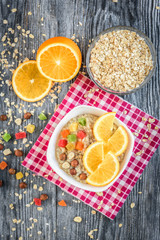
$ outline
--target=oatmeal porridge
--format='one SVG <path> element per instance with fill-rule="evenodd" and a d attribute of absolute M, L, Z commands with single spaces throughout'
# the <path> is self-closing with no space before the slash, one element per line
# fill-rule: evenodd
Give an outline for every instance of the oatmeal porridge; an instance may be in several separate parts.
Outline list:
<path fill-rule="evenodd" d="M 64 170 L 67 174 L 71 176 L 78 181 L 86 184 L 86 180 L 89 175 L 89 174 L 85 169 L 84 165 L 83 164 L 83 156 L 85 151 L 88 147 L 90 145 L 94 142 L 96 141 L 94 136 L 93 133 L 93 127 L 95 122 L 98 118 L 97 116 L 90 114 L 83 114 L 71 119 L 62 129 L 59 136 L 57 141 L 56 152 L 57 159 L 59 164 L 60 168 Z M 114 123 L 112 134 L 117 130 L 118 126 Z M 124 157 L 124 154 L 118 157 L 118 161 L 122 161 Z"/>

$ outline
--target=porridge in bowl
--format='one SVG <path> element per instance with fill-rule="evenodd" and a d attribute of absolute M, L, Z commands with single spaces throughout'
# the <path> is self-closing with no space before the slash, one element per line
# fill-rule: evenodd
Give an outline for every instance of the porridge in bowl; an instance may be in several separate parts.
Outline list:
<path fill-rule="evenodd" d="M 97 160 L 101 164 L 105 155 L 112 150 L 112 154 L 115 150 L 115 155 L 111 156 L 107 155 L 107 156 L 114 158 L 115 163 L 117 161 L 118 167 L 120 162 L 123 160 L 126 147 L 121 153 L 116 156 L 116 150 L 112 145 L 114 145 L 115 134 L 118 133 L 119 127 L 114 122 L 115 113 L 111 113 L 112 120 L 109 119 L 110 123 L 106 125 L 105 121 L 107 113 L 100 117 L 96 116 L 92 114 L 83 114 L 73 118 L 62 128 L 57 141 L 56 150 L 56 155 L 60 168 L 79 182 L 83 183 L 94 184 L 92 179 L 89 181 L 91 175 L 98 167 Z M 99 167 L 99 169 L 105 170 L 105 166 Z M 93 171 L 92 168 L 93 163 L 95 167 Z M 100 149 L 102 143 L 102 152 Z M 91 160 L 91 166 L 90 163 L 90 158 Z M 90 147 L 92 148 L 90 151 Z M 119 169 L 119 167 L 116 168 Z M 118 175 L 118 169 L 117 172 Z"/>

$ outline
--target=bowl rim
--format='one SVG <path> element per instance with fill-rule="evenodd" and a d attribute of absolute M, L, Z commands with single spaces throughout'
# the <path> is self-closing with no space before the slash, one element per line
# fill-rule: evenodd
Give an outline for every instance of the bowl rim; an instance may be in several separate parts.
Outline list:
<path fill-rule="evenodd" d="M 157 62 L 157 58 L 155 48 L 153 44 L 149 38 L 141 31 L 140 30 L 133 27 L 127 26 L 119 25 L 117 26 L 111 27 L 106 29 L 98 34 L 90 45 L 90 46 L 87 51 L 86 58 L 86 65 L 87 71 L 91 80 L 102 90 L 109 93 L 120 95 L 127 95 L 135 92 L 140 89 L 150 81 L 153 76 L 155 72 Z M 153 68 L 145 78 L 143 82 L 136 88 L 133 89 L 129 91 L 124 92 L 116 91 L 107 87 L 106 87 L 99 83 L 99 81 L 94 79 L 93 75 L 89 66 L 90 61 L 90 57 L 91 51 L 95 45 L 95 44 L 100 38 L 100 36 L 105 34 L 106 33 L 114 31 L 118 31 L 119 30 L 127 30 L 135 32 L 141 37 L 145 40 L 146 43 L 150 50 L 152 58 L 153 64 Z"/>
<path fill-rule="evenodd" d="M 97 113 L 94 115 L 101 116 L 97 114 L 98 110 L 101 115 L 105 113 L 106 111 L 102 109 L 95 107 L 85 105 L 81 105 L 72 109 L 72 110 L 68 112 L 58 124 L 55 129 L 49 141 L 48 147 L 47 150 L 47 159 L 48 163 L 55 172 L 67 182 L 71 184 L 76 187 L 80 188 L 84 190 L 95 192 L 99 192 L 103 191 L 107 189 L 114 184 L 114 183 L 121 175 L 127 166 L 131 157 L 134 145 L 134 137 L 132 133 L 128 127 L 122 121 L 117 118 L 118 124 L 123 125 L 127 131 L 129 135 L 130 139 L 130 150 L 128 147 L 128 153 L 124 164 L 122 169 L 119 171 L 121 171 L 111 183 L 102 187 L 97 187 L 87 184 L 81 183 L 79 182 L 69 175 L 59 167 L 58 160 L 57 162 L 55 151 L 57 139 L 63 126 L 71 119 L 73 118 L 72 114 L 81 108 L 86 109 L 86 110 L 91 109 L 95 111 Z M 79 113 L 75 116 L 77 116 L 81 114 L 86 114 L 84 113 Z"/>

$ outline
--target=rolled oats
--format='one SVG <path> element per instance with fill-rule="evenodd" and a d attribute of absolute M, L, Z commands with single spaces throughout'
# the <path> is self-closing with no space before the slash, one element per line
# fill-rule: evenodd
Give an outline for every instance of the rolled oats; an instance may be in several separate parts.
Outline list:
<path fill-rule="evenodd" d="M 102 85 L 111 89 L 116 90 L 120 92 L 126 92 L 138 87 L 153 68 L 152 56 L 149 48 L 145 41 L 138 34 L 133 31 L 125 30 L 117 30 L 119 31 L 114 31 L 101 35 L 100 39 L 96 43 L 94 47 L 91 52 L 89 67 L 90 67 L 93 74 L 95 80 L 99 81 Z"/>

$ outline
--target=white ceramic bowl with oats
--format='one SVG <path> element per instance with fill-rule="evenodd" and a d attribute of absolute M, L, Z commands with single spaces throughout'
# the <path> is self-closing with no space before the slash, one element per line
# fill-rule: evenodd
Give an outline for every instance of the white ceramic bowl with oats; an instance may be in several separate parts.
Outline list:
<path fill-rule="evenodd" d="M 98 117 L 106 113 L 104 110 L 94 107 L 82 105 L 74 108 L 67 114 L 64 117 L 57 126 L 54 131 L 50 139 L 47 151 L 47 160 L 52 169 L 62 178 L 68 182 L 76 187 L 86 190 L 94 192 L 100 192 L 105 190 L 109 188 L 120 176 L 123 172 L 127 165 L 130 159 L 133 150 L 134 144 L 134 136 L 125 124 L 117 118 L 115 118 L 114 123 L 118 126 L 122 125 L 125 129 L 127 131 L 129 140 L 127 148 L 124 154 L 123 159 L 120 163 L 120 167 L 119 172 L 115 179 L 110 183 L 109 184 L 102 187 L 97 187 L 90 185 L 83 181 L 79 181 L 65 171 L 64 171 L 60 165 L 59 160 L 57 157 L 57 152 L 56 150 L 57 146 L 57 142 L 59 138 L 61 131 L 67 123 L 73 119 L 75 119 L 79 116 L 87 116 L 88 113 L 90 117 L 91 116 L 93 115 Z"/>

